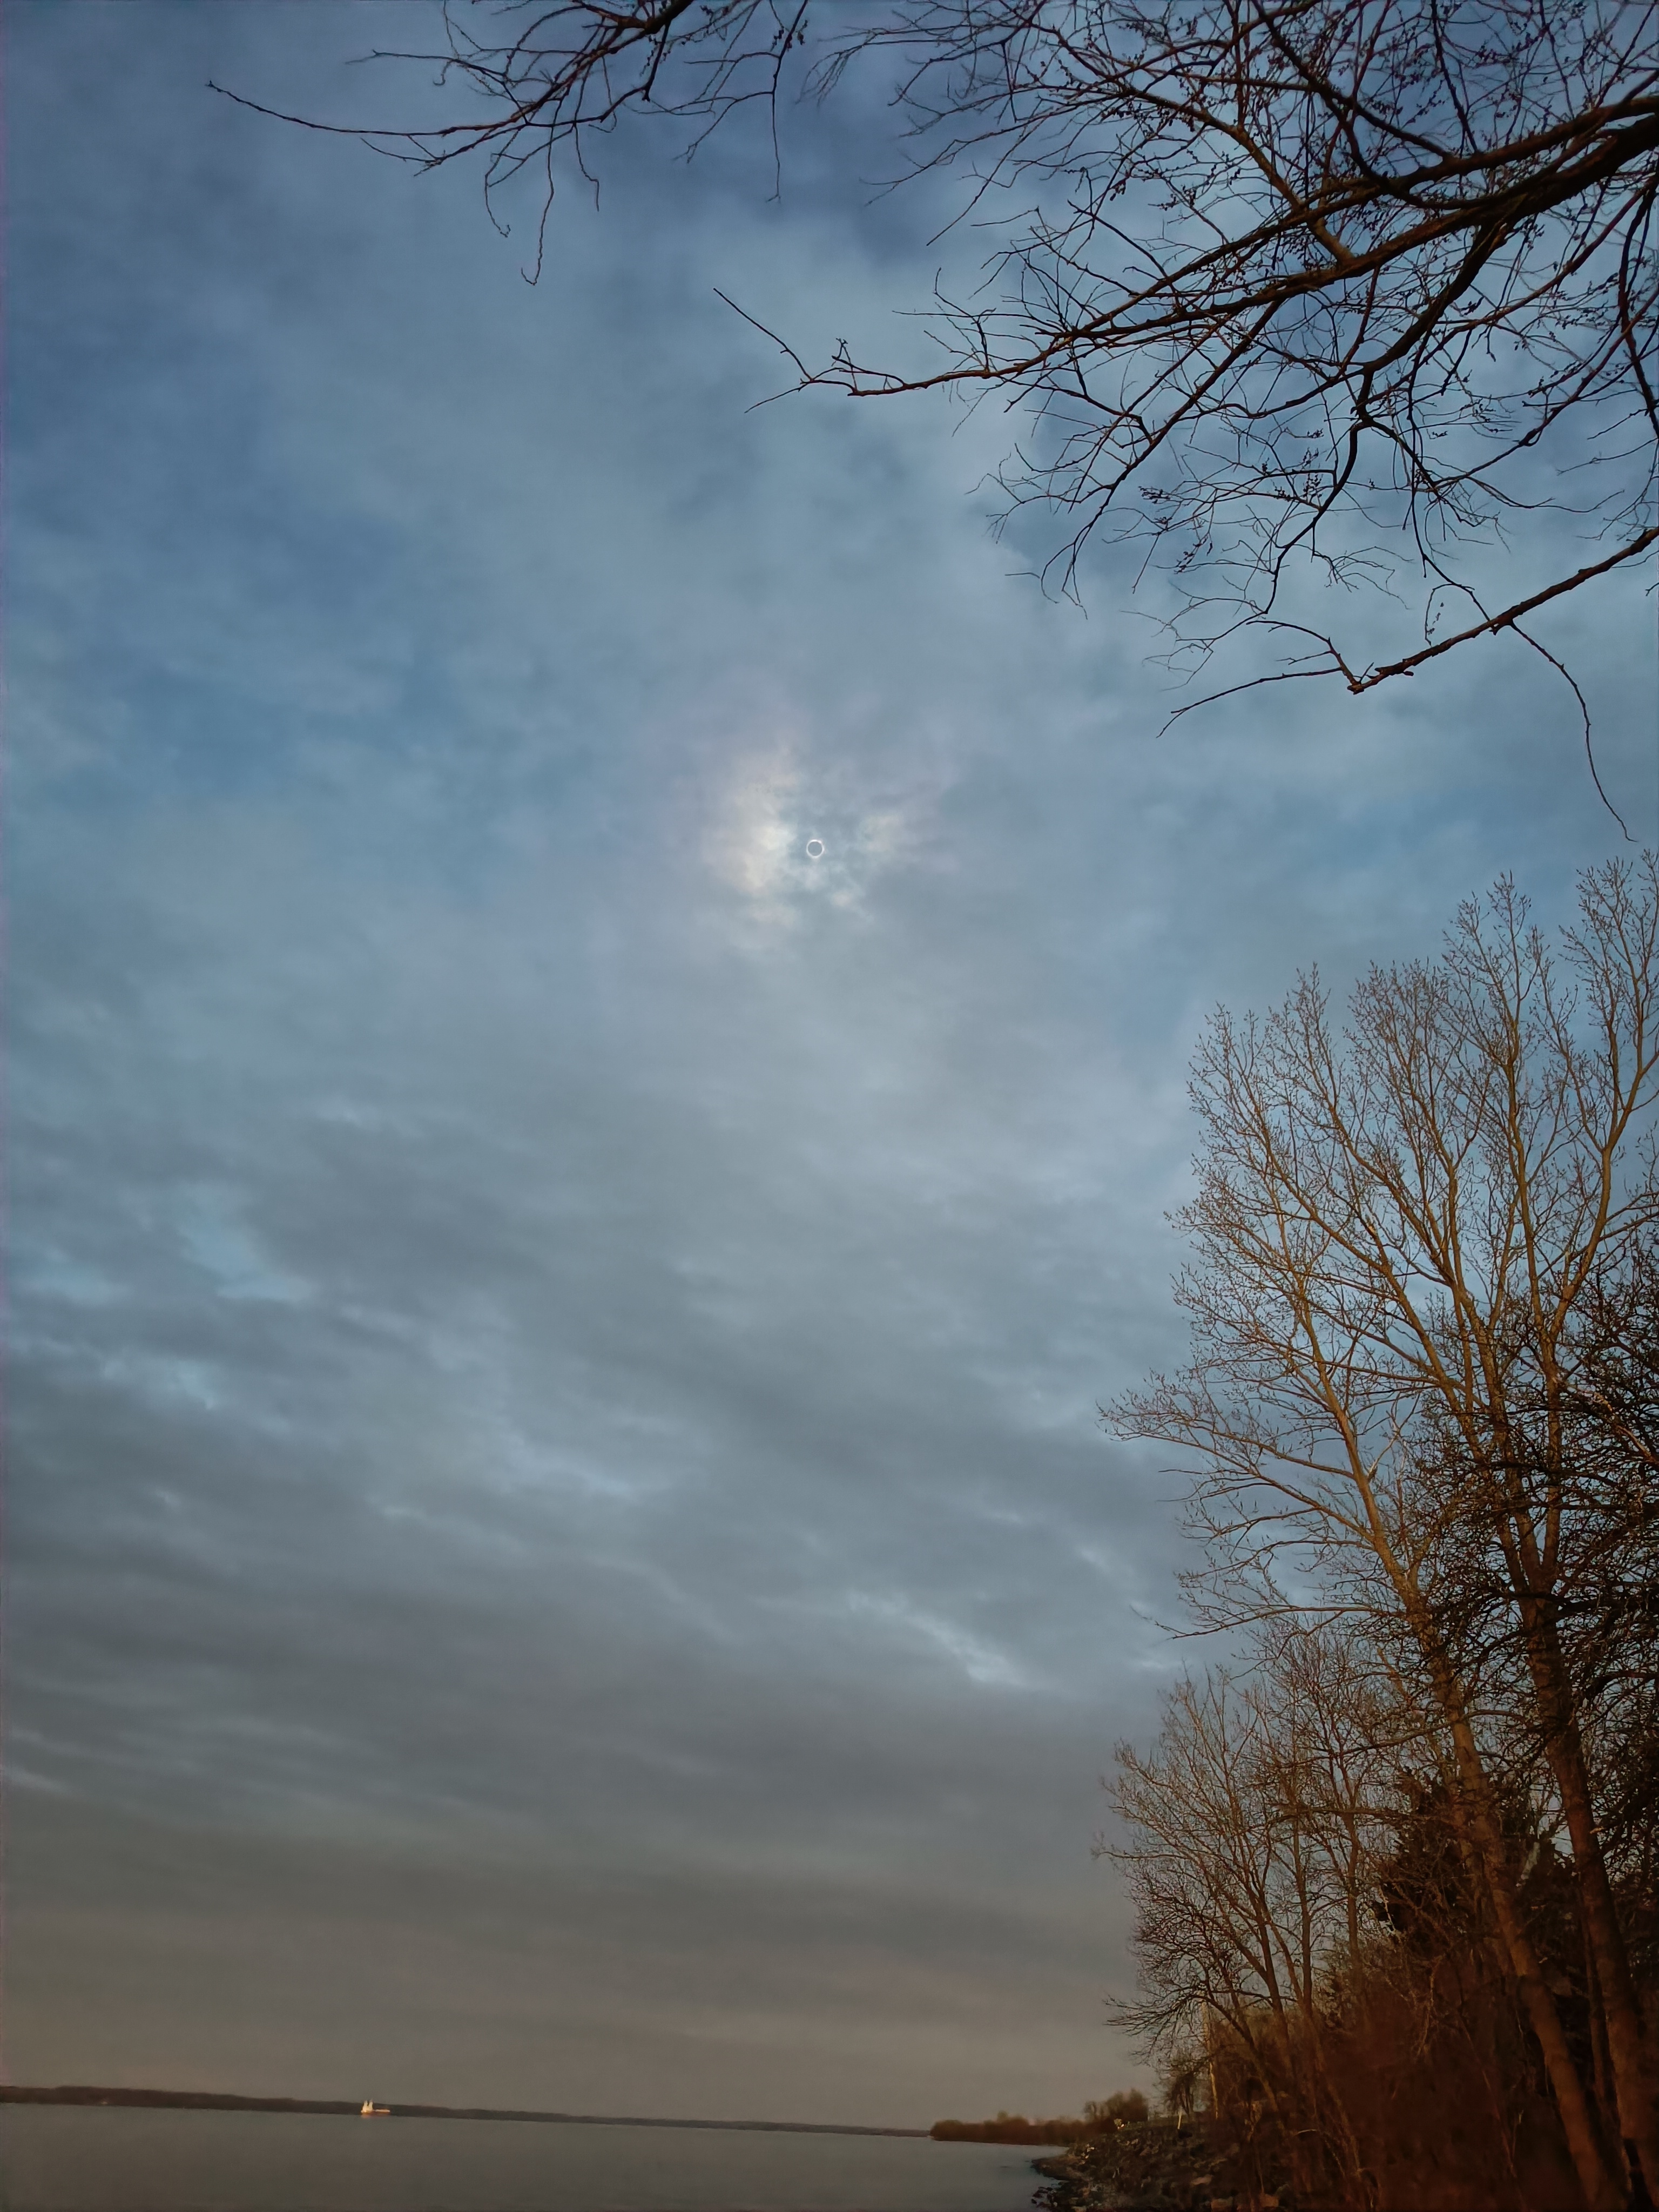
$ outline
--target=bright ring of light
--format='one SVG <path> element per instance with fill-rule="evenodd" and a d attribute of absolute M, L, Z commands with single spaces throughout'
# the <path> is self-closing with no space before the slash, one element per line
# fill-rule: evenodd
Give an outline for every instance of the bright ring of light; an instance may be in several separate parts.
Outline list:
<path fill-rule="evenodd" d="M 825 850 L 824 843 L 821 839 L 814 837 L 808 840 L 805 848 L 807 857 L 815 860 L 823 856 Z"/>

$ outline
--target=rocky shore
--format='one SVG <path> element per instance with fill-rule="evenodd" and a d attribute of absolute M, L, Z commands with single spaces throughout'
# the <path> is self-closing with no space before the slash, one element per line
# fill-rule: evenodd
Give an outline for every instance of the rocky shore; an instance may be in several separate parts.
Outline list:
<path fill-rule="evenodd" d="M 1182 2129 L 1155 2123 L 1123 2128 L 1113 2135 L 1079 2143 L 1063 2154 L 1036 2162 L 1048 2184 L 1037 2191 L 1036 2202 L 1048 2212 L 1294 2212 L 1289 2196 L 1256 2191 L 1201 2121 Z"/>

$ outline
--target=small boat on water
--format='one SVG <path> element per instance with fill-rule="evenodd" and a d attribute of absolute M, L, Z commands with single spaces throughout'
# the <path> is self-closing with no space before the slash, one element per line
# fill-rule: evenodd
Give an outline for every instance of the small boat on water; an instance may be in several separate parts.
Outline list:
<path fill-rule="evenodd" d="M 390 2108 L 375 2105 L 369 2100 L 365 2100 L 362 2106 L 359 2117 L 375 2117 L 390 2116 Z"/>

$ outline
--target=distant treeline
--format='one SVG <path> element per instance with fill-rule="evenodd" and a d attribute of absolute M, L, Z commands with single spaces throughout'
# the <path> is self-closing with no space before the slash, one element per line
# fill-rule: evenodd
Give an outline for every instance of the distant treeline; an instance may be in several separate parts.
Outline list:
<path fill-rule="evenodd" d="M 550 2111 L 388 2102 L 372 2106 L 376 2116 L 410 2119 L 445 2119 L 712 2131 L 781 2133 L 921 2138 L 925 2130 L 896 2127 L 768 2120 L 734 2120 L 572 2113 Z M 89 2106 L 149 2109 L 251 2112 L 331 2117 L 363 2117 L 367 2106 L 357 2100 L 308 2100 L 210 2092 L 92 2085 L 0 2085 L 0 2104 Z"/>
<path fill-rule="evenodd" d="M 946 2118 L 934 2124 L 930 2133 L 934 2139 L 1043 2146 L 1064 2146 L 1115 2132 L 1123 2125 L 1146 2121 L 1148 2104 L 1140 2092 L 1130 2090 L 1085 2106 L 1084 2116 L 1036 2119 L 1000 2111 L 994 2119 L 974 2123 Z"/>

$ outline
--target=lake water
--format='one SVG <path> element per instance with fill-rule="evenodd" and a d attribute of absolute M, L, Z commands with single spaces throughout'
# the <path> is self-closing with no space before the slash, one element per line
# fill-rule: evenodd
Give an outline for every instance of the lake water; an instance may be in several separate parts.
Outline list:
<path fill-rule="evenodd" d="M 0 2207 L 6 2212 L 1028 2212 L 1038 2181 L 1029 2149 L 911 2139 L 395 2118 L 377 2121 L 307 2115 L 0 2106 Z"/>

